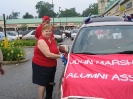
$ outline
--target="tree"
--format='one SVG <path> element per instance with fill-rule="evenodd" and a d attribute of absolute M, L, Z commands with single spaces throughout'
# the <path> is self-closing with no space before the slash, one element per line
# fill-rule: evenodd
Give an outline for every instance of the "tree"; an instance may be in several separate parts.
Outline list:
<path fill-rule="evenodd" d="M 28 28 L 27 24 L 22 24 L 21 26 L 21 30 L 23 30 L 23 31 L 27 30 L 27 26 Z"/>
<path fill-rule="evenodd" d="M 34 18 L 38 18 L 36 15 Z"/>
<path fill-rule="evenodd" d="M 9 15 L 9 19 L 18 19 L 20 12 L 13 12 Z"/>
<path fill-rule="evenodd" d="M 9 19 L 9 16 L 7 16 L 6 19 Z"/>
<path fill-rule="evenodd" d="M 98 14 L 98 3 L 92 3 L 94 4 L 90 4 L 89 7 L 90 8 L 85 9 L 82 14 L 83 17 L 87 17 L 90 13 L 93 14 Z"/>
<path fill-rule="evenodd" d="M 65 9 L 65 11 L 61 10 L 60 13 L 59 17 L 79 17 L 80 15 L 80 13 L 77 13 L 75 9 L 76 8 L 72 8 L 68 9 Z"/>
<path fill-rule="evenodd" d="M 33 15 L 28 13 L 27 11 L 24 16 L 23 14 L 23 18 L 25 19 L 29 18 L 33 18 Z"/>
<path fill-rule="evenodd" d="M 53 12 L 52 8 L 53 10 L 53 5 L 48 3 L 49 2 L 39 1 L 41 2 L 37 2 L 36 6 L 35 6 L 37 10 L 38 16 L 40 18 L 41 18 L 45 15 L 47 15 L 51 17 L 55 16 L 54 17 L 57 15 L 55 14 L 57 13 Z"/>

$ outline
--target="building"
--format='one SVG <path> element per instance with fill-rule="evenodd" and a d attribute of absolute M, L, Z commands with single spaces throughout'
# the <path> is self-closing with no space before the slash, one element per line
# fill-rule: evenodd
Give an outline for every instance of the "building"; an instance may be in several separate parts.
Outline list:
<path fill-rule="evenodd" d="M 98 11 L 101 16 L 105 11 L 105 8 L 109 2 L 111 0 L 98 0 Z"/>
<path fill-rule="evenodd" d="M 25 25 L 26 25 L 28 30 L 33 29 L 34 29 L 40 25 L 42 21 L 42 19 L 40 18 L 37 18 L 33 19 L 7 19 L 6 22 L 6 29 L 9 30 L 13 30 L 11 31 L 17 30 L 15 29 L 21 30 L 22 26 Z M 84 20 L 86 17 L 63 17 L 61 18 L 54 18 L 54 26 L 62 29 L 63 30 L 70 28 L 77 27 L 81 26 L 82 25 Z M 0 16 L 0 30 L 3 31 L 4 25 L 3 18 L 4 17 Z M 53 18 L 51 18 L 51 23 L 53 26 Z M 97 15 L 93 15 L 91 16 L 95 16 Z"/>
<path fill-rule="evenodd" d="M 110 16 L 120 16 L 124 17 L 124 13 L 128 15 L 131 15 L 133 18 L 133 0 L 110 0 L 105 8 L 105 10 L 103 14 L 103 15 Z"/>

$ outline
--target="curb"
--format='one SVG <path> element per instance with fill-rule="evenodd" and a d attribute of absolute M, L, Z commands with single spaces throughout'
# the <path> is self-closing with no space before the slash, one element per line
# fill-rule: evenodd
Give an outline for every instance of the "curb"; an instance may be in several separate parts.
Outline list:
<path fill-rule="evenodd" d="M 29 61 L 29 59 L 25 59 L 27 58 L 24 59 L 19 61 L 3 61 L 2 63 L 3 65 L 14 64 L 21 63 Z"/>
<path fill-rule="evenodd" d="M 22 46 L 22 48 L 34 48 L 36 46 Z"/>

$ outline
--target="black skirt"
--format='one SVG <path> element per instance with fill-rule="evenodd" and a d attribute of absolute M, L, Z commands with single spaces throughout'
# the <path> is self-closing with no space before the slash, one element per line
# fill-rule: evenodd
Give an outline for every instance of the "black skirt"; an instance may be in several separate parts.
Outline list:
<path fill-rule="evenodd" d="M 56 69 L 56 66 L 52 67 L 40 66 L 32 62 L 32 71 L 33 69 L 32 82 L 35 84 L 37 84 L 41 86 L 45 86 L 49 85 L 50 81 L 52 84 L 54 81 Z"/>

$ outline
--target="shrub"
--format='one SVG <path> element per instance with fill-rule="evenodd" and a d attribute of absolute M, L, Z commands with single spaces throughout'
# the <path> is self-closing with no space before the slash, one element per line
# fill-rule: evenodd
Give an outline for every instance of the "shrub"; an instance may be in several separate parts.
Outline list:
<path fill-rule="evenodd" d="M 16 47 L 29 46 L 35 46 L 36 42 L 35 40 L 19 40 L 21 41 L 15 40 L 17 41 L 9 41 L 8 43 L 9 47 Z M 0 47 L 4 47 L 4 42 L 2 42 L 4 41 L 0 42 Z"/>
<path fill-rule="evenodd" d="M 18 61 L 22 59 L 24 59 L 25 55 L 25 53 L 23 49 L 18 47 L 12 47 L 6 48 L 2 47 L 1 49 L 3 54 L 3 60 L 6 61 Z"/>
<path fill-rule="evenodd" d="M 8 48 L 4 48 L 4 42 L 2 42 L 4 41 L 0 42 L 0 46 L 3 54 L 3 61 L 18 61 L 25 58 L 25 52 L 22 48 L 21 46 L 24 44 L 19 41 L 12 41 L 8 43 Z"/>

